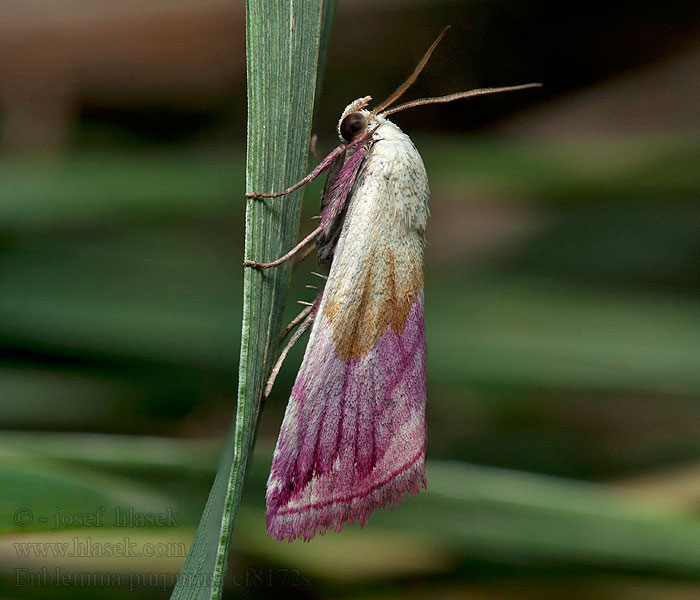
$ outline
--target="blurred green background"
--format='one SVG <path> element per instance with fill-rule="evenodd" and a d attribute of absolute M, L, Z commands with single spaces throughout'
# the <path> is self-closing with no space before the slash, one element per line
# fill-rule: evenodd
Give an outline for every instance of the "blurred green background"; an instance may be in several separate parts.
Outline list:
<path fill-rule="evenodd" d="M 264 483 L 285 404 L 304 348 L 292 352 L 264 409 L 254 463 L 231 550 L 227 596 L 319 598 L 700 598 L 700 227 L 700 14 L 695 3 L 460 2 L 340 2 L 314 128 L 321 153 L 333 147 L 337 115 L 350 100 L 368 94 L 381 101 L 402 81 L 443 26 L 453 26 L 407 98 L 444 94 L 469 88 L 543 81 L 543 89 L 406 111 L 393 120 L 411 136 L 425 160 L 432 192 L 426 266 L 429 407 L 429 489 L 392 512 L 379 511 L 362 531 L 356 527 L 306 543 L 273 543 L 264 533 Z M 0 595 L 4 598 L 166 598 L 184 559 L 215 472 L 219 445 L 233 418 L 241 311 L 245 121 L 244 8 L 225 0 L 124 1 L 34 0 L 0 3 L 0 412 L 4 432 L 0 440 Z M 310 300 L 313 263 L 296 270 L 289 293 L 289 319 L 298 300 Z M 300 231 L 311 231 L 321 184 L 313 183 L 306 192 Z M 146 557 L 125 556 L 105 545 L 125 542 Z"/>

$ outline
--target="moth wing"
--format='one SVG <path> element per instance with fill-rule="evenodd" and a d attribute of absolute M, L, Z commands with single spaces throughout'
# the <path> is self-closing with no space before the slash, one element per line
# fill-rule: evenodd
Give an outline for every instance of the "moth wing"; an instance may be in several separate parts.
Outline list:
<path fill-rule="evenodd" d="M 317 239 L 317 259 L 319 263 L 331 263 L 343 226 L 347 209 L 347 200 L 364 161 L 366 154 L 371 147 L 372 142 L 369 140 L 362 145 L 351 150 L 349 156 L 344 151 L 331 167 L 325 183 L 321 198 L 321 223 L 323 230 Z"/>
<path fill-rule="evenodd" d="M 339 530 L 345 522 L 365 523 L 375 508 L 395 505 L 424 486 L 426 372 L 422 277 L 423 232 L 409 229 L 404 218 L 385 219 L 385 231 L 381 231 L 381 212 L 407 198 L 394 198 L 397 188 L 389 178 L 372 178 L 372 169 L 386 170 L 385 160 L 368 160 L 364 177 L 358 180 L 305 354 L 288 404 L 275 452 L 267 492 L 268 534 L 277 539 L 309 538 L 330 528 Z M 416 192 L 427 195 L 427 187 Z"/>
<path fill-rule="evenodd" d="M 389 329 L 374 348 L 361 358 L 346 362 L 337 356 L 331 330 L 327 323 L 319 321 L 314 325 L 318 333 L 302 366 L 291 395 L 275 452 L 267 491 L 268 531 L 276 539 L 312 538 L 315 534 L 331 528 L 339 530 L 345 522 L 365 523 L 376 508 L 395 505 L 402 501 L 405 492 L 416 493 L 424 485 L 425 427 L 425 345 L 423 311 L 423 294 L 416 300 L 404 331 L 398 334 Z"/>

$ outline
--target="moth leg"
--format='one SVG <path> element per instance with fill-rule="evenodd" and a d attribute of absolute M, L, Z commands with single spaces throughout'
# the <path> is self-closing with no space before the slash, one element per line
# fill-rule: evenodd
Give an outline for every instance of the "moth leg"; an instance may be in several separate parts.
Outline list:
<path fill-rule="evenodd" d="M 346 148 L 345 144 L 341 144 L 328 154 L 318 166 L 308 175 L 298 182 L 286 189 L 275 193 L 266 193 L 246 192 L 245 196 L 248 198 L 273 198 L 286 195 L 296 190 L 317 177 L 324 171 L 330 167 L 334 162 L 344 155 Z"/>
<path fill-rule="evenodd" d="M 319 226 L 294 247 L 294 248 L 278 259 L 269 263 L 262 263 L 250 260 L 245 260 L 243 264 L 246 267 L 254 267 L 262 270 L 273 267 L 276 267 L 291 259 L 303 249 L 308 244 L 314 240 L 318 234 L 322 231 L 323 227 Z"/>
<path fill-rule="evenodd" d="M 313 322 L 315 315 L 314 309 L 315 303 L 307 308 L 309 312 L 305 316 L 298 328 L 291 337 L 288 343 L 281 352 L 279 357 L 272 370 L 263 392 L 263 398 L 267 398 L 271 392 L 276 378 L 287 355 L 291 349 Z M 305 314 L 306 310 L 300 314 Z M 293 321 L 297 321 L 298 317 Z"/>
<path fill-rule="evenodd" d="M 287 325 L 282 333 L 277 343 L 281 344 L 290 332 L 300 323 L 306 319 L 313 309 L 313 304 L 312 306 L 308 306 L 302 311 Z"/>

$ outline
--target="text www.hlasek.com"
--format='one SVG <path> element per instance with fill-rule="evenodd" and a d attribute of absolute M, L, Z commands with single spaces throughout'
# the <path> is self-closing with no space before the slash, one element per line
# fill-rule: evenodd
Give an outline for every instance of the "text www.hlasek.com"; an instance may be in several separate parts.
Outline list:
<path fill-rule="evenodd" d="M 99 542 L 88 536 L 84 538 L 74 537 L 70 542 L 18 542 L 14 543 L 15 552 L 19 558 L 101 557 L 185 557 L 187 553 L 187 545 L 179 542 L 154 542 L 139 543 L 126 536 L 115 542 Z"/>

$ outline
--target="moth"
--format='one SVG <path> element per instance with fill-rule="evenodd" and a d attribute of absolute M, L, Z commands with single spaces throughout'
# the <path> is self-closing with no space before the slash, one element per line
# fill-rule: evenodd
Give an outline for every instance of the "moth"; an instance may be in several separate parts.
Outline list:
<path fill-rule="evenodd" d="M 245 261 L 245 266 L 263 269 L 274 267 L 299 254 L 314 241 L 319 262 L 331 266 L 324 287 L 285 331 L 285 335 L 298 326 L 273 369 L 264 393 L 268 395 L 286 353 L 308 328 L 312 330 L 284 417 L 274 454 L 266 494 L 268 535 L 279 540 L 309 539 L 330 529 L 340 530 L 345 523 L 365 523 L 377 507 L 393 507 L 425 486 L 426 410 L 426 355 L 423 276 L 425 233 L 428 217 L 429 188 L 425 167 L 411 139 L 386 117 L 407 108 L 494 93 L 524 89 L 538 84 L 479 89 L 440 97 L 415 100 L 390 108 L 416 79 L 448 28 L 444 29 L 409 77 L 386 101 L 369 111 L 370 95 L 351 102 L 342 113 L 337 129 L 341 142 L 305 179 L 278 193 L 248 193 L 246 197 L 269 198 L 286 195 L 328 170 L 318 227 L 287 254 L 272 263 Z"/>

